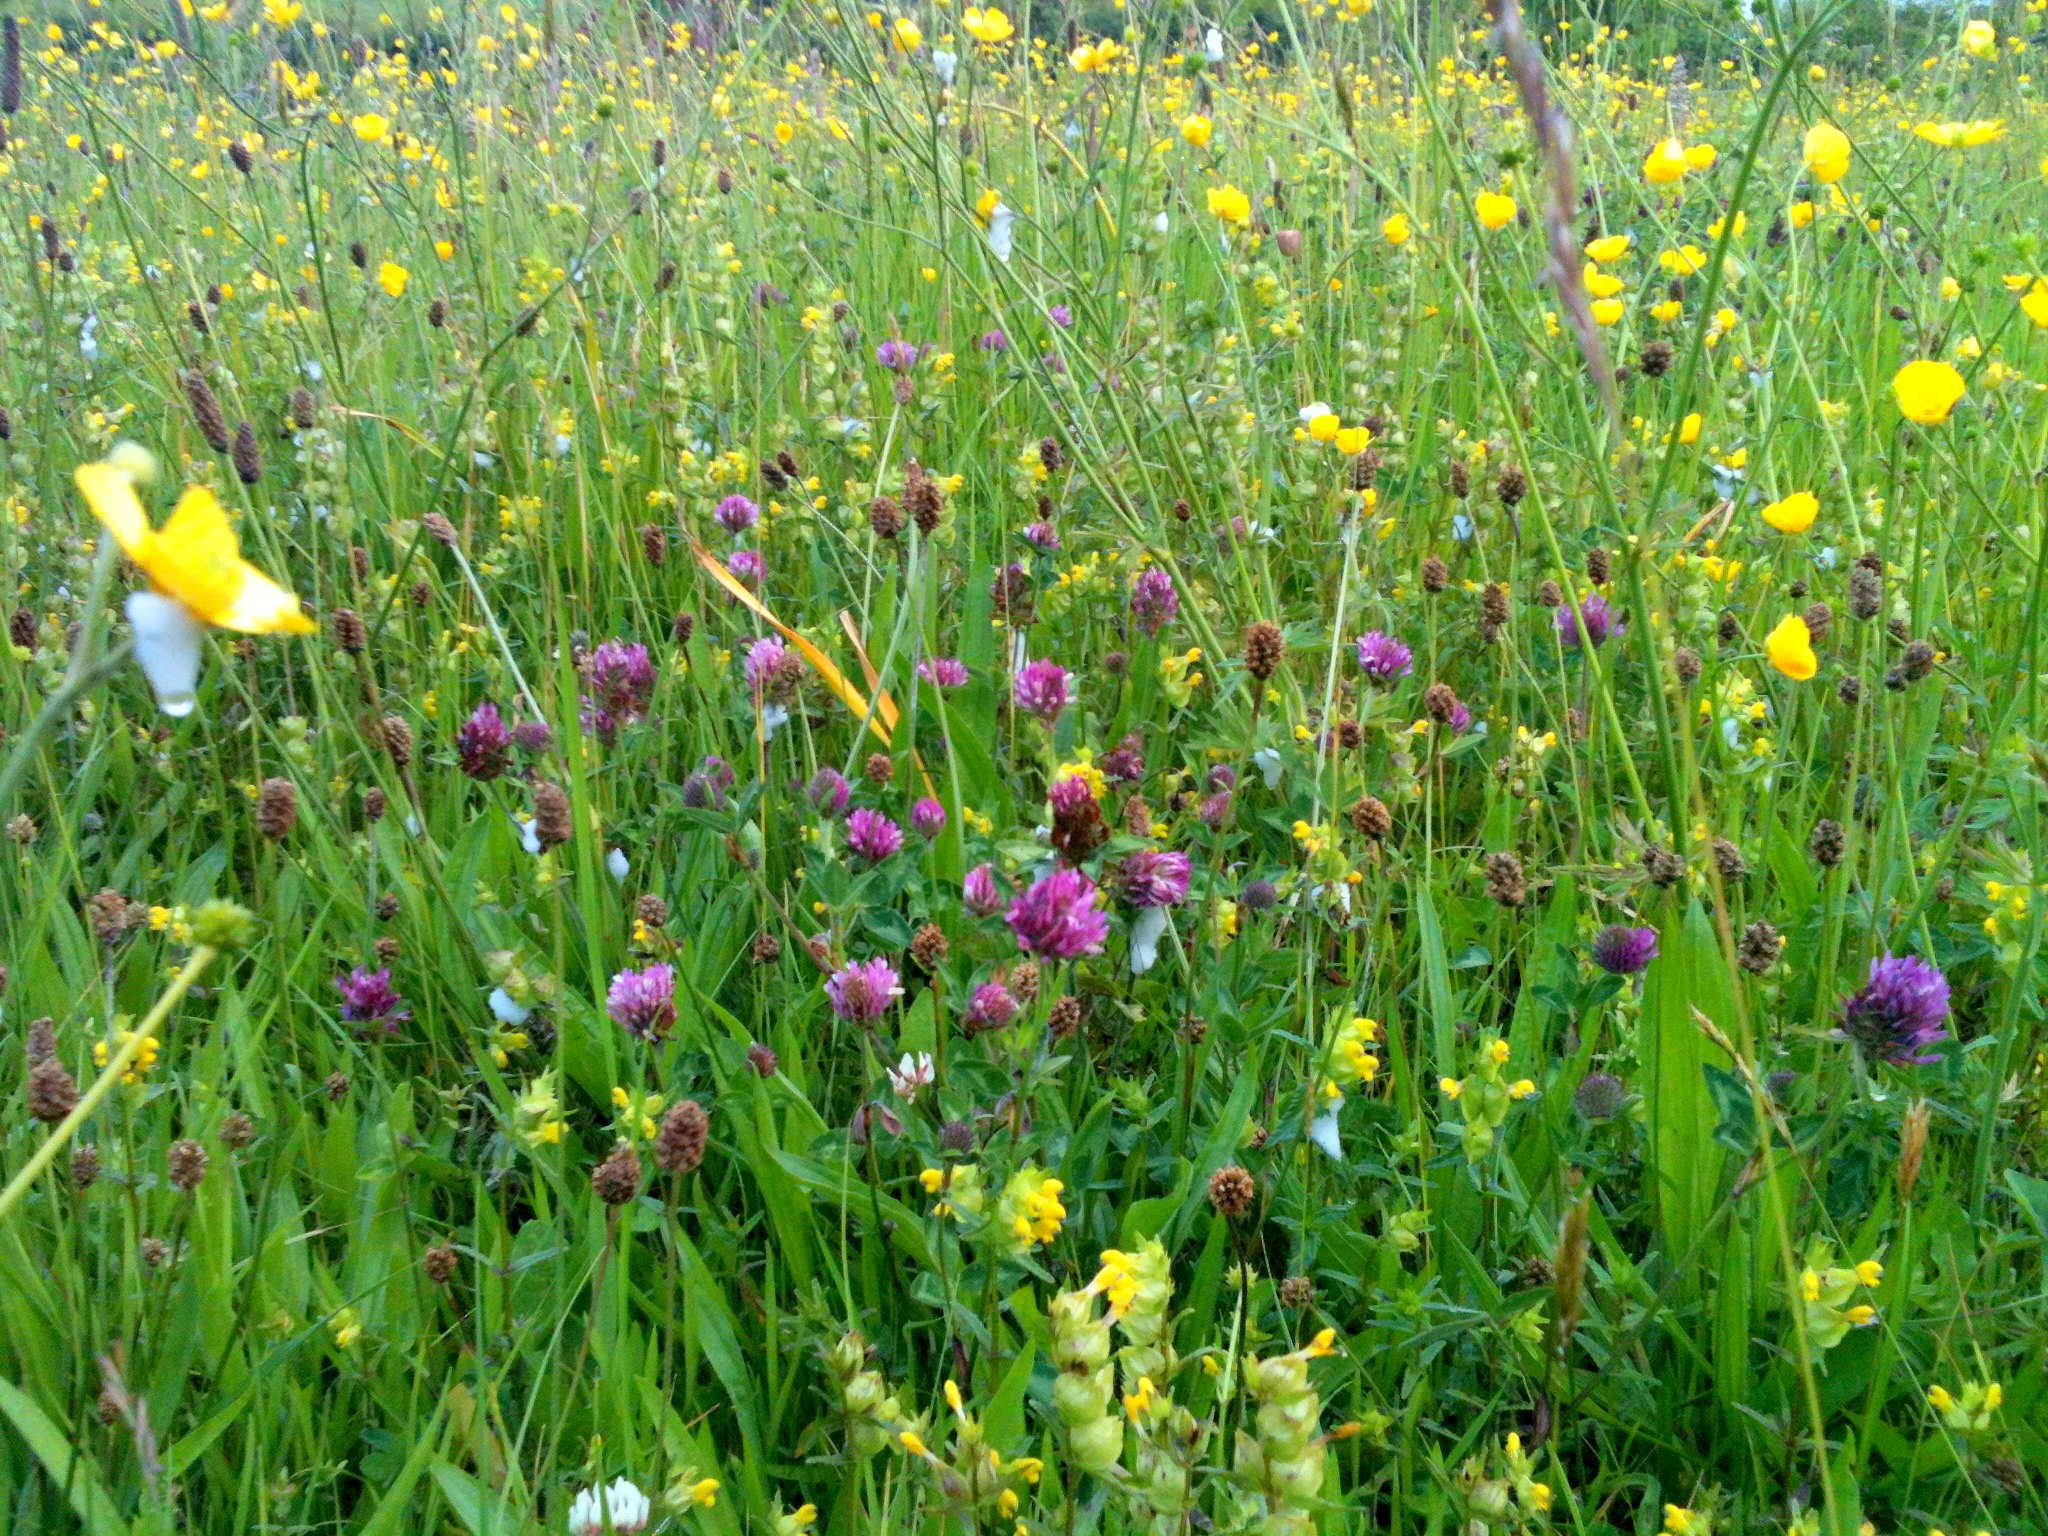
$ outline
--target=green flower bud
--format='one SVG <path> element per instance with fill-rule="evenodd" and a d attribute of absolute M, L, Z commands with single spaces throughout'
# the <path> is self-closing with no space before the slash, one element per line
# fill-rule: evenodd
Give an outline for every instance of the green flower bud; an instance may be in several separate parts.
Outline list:
<path fill-rule="evenodd" d="M 195 943 L 228 953 L 243 949 L 255 939 L 258 926 L 254 914 L 238 903 L 221 899 L 213 899 L 202 904 L 193 915 L 191 925 Z"/>

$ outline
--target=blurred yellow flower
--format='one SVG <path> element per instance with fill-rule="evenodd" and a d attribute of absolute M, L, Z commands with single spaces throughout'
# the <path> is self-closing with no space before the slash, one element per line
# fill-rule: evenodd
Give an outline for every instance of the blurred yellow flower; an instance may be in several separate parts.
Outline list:
<path fill-rule="evenodd" d="M 1329 442 L 1335 439 L 1341 427 L 1340 418 L 1334 413 L 1323 411 L 1311 417 L 1307 424 L 1308 433 L 1316 442 Z"/>
<path fill-rule="evenodd" d="M 1333 443 L 1339 452 L 1352 456 L 1362 453 L 1371 442 L 1371 432 L 1363 426 L 1343 428 L 1334 435 Z"/>
<path fill-rule="evenodd" d="M 1474 208 L 1477 218 L 1488 230 L 1497 231 L 1515 219 L 1517 212 L 1517 204 L 1513 198 L 1505 194 L 1483 191 L 1474 198 Z"/>
<path fill-rule="evenodd" d="M 1766 505 L 1760 513 L 1766 523 L 1783 533 L 1794 534 L 1805 532 L 1815 520 L 1818 510 L 1818 499 L 1810 492 L 1800 491 Z"/>
<path fill-rule="evenodd" d="M 1179 131 L 1184 141 L 1194 147 L 1199 148 L 1208 145 L 1214 128 L 1211 119 L 1204 115 L 1197 113 L 1189 116 L 1182 120 Z"/>
<path fill-rule="evenodd" d="M 893 44 L 898 51 L 908 53 L 916 51 L 922 44 L 922 33 L 917 23 L 907 17 L 897 17 L 891 28 Z"/>
<path fill-rule="evenodd" d="M 1893 382 L 1893 392 L 1903 414 L 1910 420 L 1923 425 L 1940 425 L 1966 393 L 1966 385 L 1960 373 L 1947 362 L 1919 359 L 1908 363 L 1898 371 Z"/>
<path fill-rule="evenodd" d="M 1830 184 L 1840 181 L 1848 170 L 1852 146 L 1846 135 L 1833 124 L 1823 122 L 1810 127 L 1805 135 L 1803 149 L 1804 163 L 1810 175 L 1818 182 Z"/>
<path fill-rule="evenodd" d="M 283 30 L 291 27 L 303 12 L 303 5 L 295 0 L 264 0 L 263 9 L 265 17 L 276 29 Z"/>
<path fill-rule="evenodd" d="M 1251 209 L 1250 199 L 1246 193 L 1230 184 L 1212 188 L 1206 192 L 1209 213 L 1228 224 L 1243 225 L 1249 221 Z"/>
<path fill-rule="evenodd" d="M 1097 43 L 1079 45 L 1068 54 L 1069 63 L 1076 72 L 1084 74 L 1098 72 L 1111 66 L 1121 54 L 1121 50 L 1113 40 L 1104 39 Z"/>
<path fill-rule="evenodd" d="M 1591 302 L 1590 312 L 1595 322 L 1602 327 L 1612 326 L 1620 321 L 1624 314 L 1625 307 L 1622 301 L 1616 298 L 1602 298 Z"/>
<path fill-rule="evenodd" d="M 1695 412 L 1687 415 L 1682 421 L 1679 432 L 1679 440 L 1682 444 L 1689 445 L 1697 443 L 1701 431 L 1702 421 L 1700 413 Z"/>
<path fill-rule="evenodd" d="M 1585 254 L 1594 262 L 1611 263 L 1622 258 L 1630 249 L 1631 237 L 1625 233 L 1605 236 L 1590 242 L 1585 248 Z"/>
<path fill-rule="evenodd" d="M 358 115 L 351 120 L 351 126 L 358 139 L 368 143 L 380 143 L 388 137 L 391 125 L 388 119 L 380 113 L 371 112 Z"/>
<path fill-rule="evenodd" d="M 1937 123 L 1930 121 L 1920 122 L 1914 129 L 1915 134 L 1924 140 L 1942 147 L 1957 148 L 1975 147 L 2002 139 L 2006 131 L 2004 119 L 1993 120 L 1947 121 Z"/>
<path fill-rule="evenodd" d="M 1698 144 L 1687 148 L 1683 153 L 1689 169 L 1705 171 L 1715 164 L 1718 157 L 1716 149 L 1711 144 Z"/>
<path fill-rule="evenodd" d="M 1589 262 L 1583 270 L 1583 282 L 1587 292 L 1596 298 L 1607 299 L 1619 294 L 1625 286 L 1622 280 L 1610 274 L 1600 272 L 1596 266 Z"/>
<path fill-rule="evenodd" d="M 2048 284 L 2037 279 L 2032 287 L 2021 299 L 2020 306 L 2023 312 L 2034 325 L 2041 328 L 2048 328 Z"/>
<path fill-rule="evenodd" d="M 1961 46 L 1967 54 L 1980 59 L 1995 59 L 1997 55 L 1997 33 L 1992 23 L 1983 19 L 1973 19 L 1964 26 L 1961 36 Z"/>
<path fill-rule="evenodd" d="M 388 260 L 381 263 L 378 273 L 378 283 L 389 296 L 395 299 L 403 296 L 409 281 L 409 271 L 404 267 Z"/>
<path fill-rule="evenodd" d="M 1655 185 L 1667 185 L 1680 181 L 1689 168 L 1687 153 L 1680 141 L 1674 137 L 1665 139 L 1656 145 L 1645 159 L 1643 171 L 1646 180 Z"/>
<path fill-rule="evenodd" d="M 1812 648 L 1810 631 L 1804 619 L 1798 615 L 1787 615 L 1766 638 L 1766 654 L 1772 666 L 1782 674 L 1795 681 L 1805 682 L 1812 679 L 1818 671 L 1818 660 Z"/>
<path fill-rule="evenodd" d="M 1412 227 L 1405 213 L 1396 212 L 1385 220 L 1381 227 L 1382 236 L 1390 246 L 1398 247 L 1406 243 L 1412 236 Z"/>
<path fill-rule="evenodd" d="M 991 6 L 984 8 L 969 7 L 963 14 L 963 25 L 970 35 L 982 43 L 991 45 L 1000 44 L 1014 35 L 1014 27 L 1007 15 L 998 7 Z"/>
<path fill-rule="evenodd" d="M 1811 201 L 1803 200 L 1792 205 L 1790 212 L 1790 221 L 1794 229 L 1804 229 L 1811 225 L 1815 215 L 1815 206 Z"/>

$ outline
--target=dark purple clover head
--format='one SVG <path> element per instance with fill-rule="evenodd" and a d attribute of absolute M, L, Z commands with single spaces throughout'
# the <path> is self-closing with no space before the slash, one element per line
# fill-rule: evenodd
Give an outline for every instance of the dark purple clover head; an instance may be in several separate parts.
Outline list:
<path fill-rule="evenodd" d="M 828 767 L 819 770 L 810 781 L 807 792 L 814 806 L 827 817 L 835 818 L 844 813 L 851 797 L 851 784 L 838 770 Z"/>
<path fill-rule="evenodd" d="M 611 982 L 607 995 L 607 1008 L 612 1021 L 630 1035 L 644 1039 L 663 1038 L 676 1021 L 673 970 L 667 963 L 659 963 L 641 970 L 622 970 Z"/>
<path fill-rule="evenodd" d="M 1373 684 L 1384 686 L 1412 672 L 1411 648 L 1397 638 L 1376 630 L 1360 636 L 1356 643 L 1358 662 L 1362 672 Z"/>
<path fill-rule="evenodd" d="M 879 957 L 865 962 L 853 962 L 833 973 L 824 984 L 829 1003 L 838 1017 L 857 1023 L 873 1023 L 885 1014 L 901 991 L 898 973 L 887 960 Z"/>
<path fill-rule="evenodd" d="M 1106 779 L 1114 783 L 1136 783 L 1143 779 L 1145 771 L 1141 737 L 1135 733 L 1124 736 L 1118 745 L 1103 756 L 1100 766 Z"/>
<path fill-rule="evenodd" d="M 1584 636 L 1595 647 L 1603 645 L 1608 639 L 1619 635 L 1624 627 L 1619 617 L 1603 595 L 1594 593 L 1581 600 L 1580 609 L 1584 622 Z M 1579 649 L 1582 643 L 1581 629 L 1569 603 L 1558 605 L 1555 617 L 1561 643 L 1568 649 Z"/>
<path fill-rule="evenodd" d="M 1101 952 L 1108 933 L 1108 917 L 1099 907 L 1097 886 L 1077 869 L 1059 868 L 1042 878 L 1012 902 L 1006 917 L 1021 948 L 1045 960 L 1069 960 Z"/>
<path fill-rule="evenodd" d="M 743 534 L 755 526 L 760 518 L 757 504 L 745 495 L 735 493 L 725 497 L 717 504 L 713 516 L 728 532 L 736 536 Z"/>
<path fill-rule="evenodd" d="M 863 806 L 853 811 L 847 820 L 846 843 L 849 850 L 870 864 L 879 863 L 901 850 L 904 834 L 898 825 L 883 814 Z"/>
<path fill-rule="evenodd" d="M 1601 969 L 1615 975 L 1632 975 L 1643 971 L 1659 954 L 1657 930 L 1616 924 L 1604 927 L 1594 939 L 1591 958 Z"/>
<path fill-rule="evenodd" d="M 583 677 L 597 708 L 624 719 L 636 718 L 644 713 L 654 690 L 656 674 L 646 646 L 611 638 L 602 643 L 584 659 Z"/>
<path fill-rule="evenodd" d="M 876 350 L 877 362 L 886 369 L 899 374 L 907 374 L 915 367 L 920 351 L 915 345 L 900 339 L 892 338 L 881 343 Z"/>
<path fill-rule="evenodd" d="M 1134 579 L 1130 608 L 1133 621 L 1147 637 L 1156 637 L 1164 626 L 1177 617 L 1179 598 L 1171 575 L 1163 569 L 1148 566 Z"/>
<path fill-rule="evenodd" d="M 343 998 L 342 1017 L 347 1021 L 356 1023 L 408 1019 L 410 1015 L 391 983 L 391 973 L 387 967 L 371 971 L 355 966 L 347 976 L 336 976 L 334 983 Z"/>
<path fill-rule="evenodd" d="M 976 988 L 967 1015 L 968 1024 L 982 1028 L 1000 1028 L 1005 1026 L 1015 1017 L 1019 1004 L 1000 981 L 990 981 Z"/>
<path fill-rule="evenodd" d="M 1865 986 L 1842 1003 L 1838 1016 L 1840 1029 L 1866 1056 L 1902 1066 L 1932 1063 L 1940 1058 L 1927 1048 L 1948 1035 L 1946 1024 L 1950 1010 L 1950 985 L 1940 970 L 1914 956 L 1886 955 L 1872 959 Z"/>
<path fill-rule="evenodd" d="M 553 743 L 552 728 L 543 720 L 525 720 L 512 729 L 512 742 L 521 752 L 534 756 L 542 755 L 551 750 Z"/>
<path fill-rule="evenodd" d="M 1140 850 L 1126 857 L 1116 869 L 1115 886 L 1125 899 L 1138 908 L 1178 906 L 1187 899 L 1190 880 L 1190 862 L 1186 854 L 1175 851 Z"/>
<path fill-rule="evenodd" d="M 1034 521 L 1023 530 L 1023 538 L 1034 547 L 1044 553 L 1053 553 L 1059 551 L 1061 544 L 1060 536 L 1051 523 L 1043 521 Z"/>
<path fill-rule="evenodd" d="M 483 783 L 503 775 L 509 765 L 513 737 L 494 703 L 484 700 L 457 730 L 456 750 L 462 773 Z"/>
<path fill-rule="evenodd" d="M 978 346 L 983 352 L 991 354 L 1000 354 L 1008 351 L 1010 346 L 1009 337 L 1000 329 L 992 329 L 979 337 Z"/>

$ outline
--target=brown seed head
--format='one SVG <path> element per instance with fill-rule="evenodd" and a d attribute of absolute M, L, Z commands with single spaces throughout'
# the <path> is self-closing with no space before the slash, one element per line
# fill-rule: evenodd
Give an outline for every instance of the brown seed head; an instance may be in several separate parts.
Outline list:
<path fill-rule="evenodd" d="M 1587 552 L 1585 560 L 1585 570 L 1589 581 L 1596 585 L 1606 585 L 1612 576 L 1612 558 L 1610 552 L 1602 546 L 1596 546 Z"/>
<path fill-rule="evenodd" d="M 904 522 L 903 508 L 893 497 L 882 495 L 874 498 L 870 503 L 867 510 L 869 526 L 876 537 L 885 540 L 894 540 L 900 535 Z"/>
<path fill-rule="evenodd" d="M 1716 838 L 1712 845 L 1712 856 L 1719 876 L 1725 883 L 1734 883 L 1744 880 L 1749 872 L 1746 861 L 1737 845 L 1726 838 Z"/>
<path fill-rule="evenodd" d="M 1646 847 L 1641 857 L 1642 866 L 1652 884 L 1661 888 L 1673 887 L 1685 878 L 1687 861 L 1674 851 L 1661 845 L 1653 844 Z"/>
<path fill-rule="evenodd" d="M 1257 680 L 1263 682 L 1271 678 L 1278 669 L 1285 655 L 1285 642 L 1280 626 L 1269 621 L 1259 620 L 1247 627 L 1244 636 L 1244 663 L 1247 671 Z"/>
<path fill-rule="evenodd" d="M 1822 817 L 1815 824 L 1809 837 L 1808 850 L 1815 862 L 1825 868 L 1832 868 L 1840 864 L 1846 850 L 1846 832 L 1841 822 Z"/>
<path fill-rule="evenodd" d="M 1826 638 L 1833 620 L 1833 610 L 1827 602 L 1818 600 L 1808 606 L 1803 615 L 1812 644 L 1818 645 Z"/>
<path fill-rule="evenodd" d="M 338 607 L 330 616 L 331 629 L 335 642 L 347 655 L 361 655 L 366 648 L 368 636 L 367 627 L 361 617 L 354 610 Z"/>
<path fill-rule="evenodd" d="M 48 1016 L 42 1016 L 33 1021 L 27 1030 L 24 1042 L 24 1053 L 27 1063 L 32 1067 L 55 1056 L 57 1047 L 53 1020 Z"/>
<path fill-rule="evenodd" d="M 671 1107 L 664 1118 L 655 1142 L 655 1159 L 659 1168 L 668 1173 L 679 1174 L 692 1172 L 701 1164 L 708 1138 L 709 1124 L 707 1114 L 696 1101 L 686 1099 Z"/>
<path fill-rule="evenodd" d="M 1445 564 L 1436 554 L 1430 554 L 1425 559 L 1421 568 L 1421 583 L 1425 591 L 1431 594 L 1441 593 L 1448 586 L 1449 572 Z"/>
<path fill-rule="evenodd" d="M 217 1136 L 222 1145 L 232 1151 L 242 1150 L 252 1143 L 256 1135 L 256 1127 L 252 1117 L 241 1111 L 230 1111 L 222 1120 L 217 1132 Z"/>
<path fill-rule="evenodd" d="M 1511 511 L 1526 496 L 1528 488 L 1527 475 L 1518 464 L 1509 463 L 1502 468 L 1495 482 L 1495 493 L 1502 505 Z"/>
<path fill-rule="evenodd" d="M 69 1115 L 78 1103 L 79 1095 L 75 1082 L 63 1063 L 53 1055 L 36 1062 L 29 1073 L 27 1097 L 29 1114 L 38 1121 L 47 1124 L 56 1124 Z"/>
<path fill-rule="evenodd" d="M 763 929 L 754 938 L 751 948 L 752 959 L 757 966 L 771 964 L 780 959 L 782 951 L 781 940 L 772 932 Z"/>
<path fill-rule="evenodd" d="M 76 1146 L 71 1159 L 71 1177 L 74 1187 L 82 1192 L 96 1182 L 101 1172 L 101 1158 L 95 1144 L 81 1143 Z"/>
<path fill-rule="evenodd" d="M 183 386 L 197 426 L 203 438 L 215 452 L 224 452 L 230 450 L 232 439 L 220 403 L 203 374 L 193 369 L 183 376 Z"/>
<path fill-rule="evenodd" d="M 1375 840 L 1384 839 L 1391 830 L 1392 822 L 1391 812 L 1385 803 L 1373 796 L 1367 794 L 1353 804 L 1349 812 L 1352 825 L 1361 834 Z"/>
<path fill-rule="evenodd" d="M 1214 1210 L 1228 1221 L 1243 1214 L 1256 1198 L 1257 1186 L 1253 1175 L 1240 1165 L 1233 1163 L 1218 1169 L 1209 1179 L 1208 1196 Z"/>
<path fill-rule="evenodd" d="M 1434 682 L 1426 689 L 1423 700 L 1425 712 L 1430 719 L 1441 725 L 1448 725 L 1452 720 L 1460 703 L 1455 693 L 1446 683 Z"/>
<path fill-rule="evenodd" d="M 427 1249 L 422 1257 L 422 1270 L 430 1282 L 436 1285 L 445 1285 L 452 1279 L 458 1267 L 459 1255 L 453 1246 L 444 1244 Z"/>
<path fill-rule="evenodd" d="M 1011 973 L 1008 985 L 1010 992 L 1021 1003 L 1027 1005 L 1038 998 L 1041 982 L 1040 968 L 1035 962 L 1025 961 L 1016 966 Z"/>
<path fill-rule="evenodd" d="M 188 1193 L 196 1188 L 206 1176 L 210 1161 L 209 1155 L 199 1142 L 188 1138 L 173 1142 L 167 1152 L 168 1178 L 173 1187 Z"/>
<path fill-rule="evenodd" d="M 887 784 L 892 780 L 894 772 L 894 764 L 891 756 L 884 752 L 875 752 L 866 759 L 863 769 L 864 778 L 870 783 L 879 786 Z"/>
<path fill-rule="evenodd" d="M 1048 1028 L 1051 1039 L 1057 1042 L 1066 1040 L 1079 1029 L 1084 1019 L 1084 1010 L 1081 999 L 1069 993 L 1054 1002 L 1048 1012 Z"/>
<path fill-rule="evenodd" d="M 948 956 L 949 946 L 946 935 L 936 924 L 926 923 L 916 930 L 909 950 L 912 958 L 927 974 L 935 972 Z"/>
<path fill-rule="evenodd" d="M 1306 1310 L 1314 1301 L 1315 1287 L 1311 1278 L 1301 1275 L 1289 1275 L 1280 1282 L 1277 1294 L 1281 1306 L 1292 1311 Z"/>
<path fill-rule="evenodd" d="M 324 1091 L 331 1102 L 339 1102 L 348 1096 L 351 1085 L 351 1080 L 348 1074 L 336 1070 L 324 1082 Z"/>
<path fill-rule="evenodd" d="M 567 843 L 573 834 L 573 817 L 569 797 L 560 787 L 550 782 L 543 781 L 535 786 L 533 793 L 534 831 L 544 850 Z"/>
<path fill-rule="evenodd" d="M 665 565 L 668 541 L 665 530 L 655 524 L 642 525 L 638 533 L 643 555 L 650 565 L 658 569 Z"/>
<path fill-rule="evenodd" d="M 1737 948 L 1738 963 L 1745 969 L 1756 975 L 1764 975 L 1777 961 L 1782 948 L 1782 941 L 1778 932 L 1770 922 L 1759 919 L 1747 925 L 1742 932 Z"/>
<path fill-rule="evenodd" d="M 1487 855 L 1484 865 L 1487 895 L 1499 905 L 1518 909 L 1527 899 L 1527 882 L 1522 863 L 1514 853 L 1507 851 L 1498 851 Z"/>
<path fill-rule="evenodd" d="M 591 1177 L 592 1188 L 606 1205 L 616 1207 L 627 1203 L 637 1194 L 642 1176 L 642 1165 L 638 1154 L 629 1142 L 620 1139 L 610 1155 L 594 1167 Z"/>
<path fill-rule="evenodd" d="M 260 788 L 255 819 L 260 834 L 271 841 L 281 841 L 290 834 L 296 823 L 298 808 L 295 786 L 291 780 L 280 776 L 265 778 Z"/>
<path fill-rule="evenodd" d="M 396 767 L 402 770 L 408 766 L 412 760 L 415 743 L 411 726 L 401 717 L 393 715 L 384 718 L 381 725 L 382 742 Z"/>

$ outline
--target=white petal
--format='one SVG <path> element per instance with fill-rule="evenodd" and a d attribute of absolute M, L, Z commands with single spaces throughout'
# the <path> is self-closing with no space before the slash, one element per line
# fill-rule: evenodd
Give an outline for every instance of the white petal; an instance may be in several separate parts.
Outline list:
<path fill-rule="evenodd" d="M 1148 907 L 1141 910 L 1132 927 L 1131 936 L 1131 963 L 1133 974 L 1144 974 L 1156 963 L 1158 944 L 1166 929 L 1168 917 L 1167 910 L 1161 907 Z"/>
<path fill-rule="evenodd" d="M 1154 216 L 1152 227 L 1156 233 L 1163 235 L 1169 232 L 1170 226 L 1169 214 L 1163 209 Z"/>
<path fill-rule="evenodd" d="M 614 848 L 607 854 L 606 867 L 616 881 L 623 883 L 629 873 L 630 867 L 627 855 L 620 848 Z"/>
<path fill-rule="evenodd" d="M 530 1015 L 531 1009 L 518 1003 L 503 987 L 493 989 L 489 996 L 488 1004 L 493 1014 L 500 1022 L 515 1028 L 525 1022 Z"/>
<path fill-rule="evenodd" d="M 1210 64 L 1222 63 L 1224 56 L 1224 40 L 1219 28 L 1210 27 L 1205 34 L 1204 43 L 1204 58 Z"/>
<path fill-rule="evenodd" d="M 1015 213 L 999 202 L 990 213 L 989 239 L 991 247 L 999 260 L 1009 263 L 1013 252 L 1013 229 Z"/>
<path fill-rule="evenodd" d="M 772 741 L 780 728 L 787 723 L 790 717 L 787 709 L 782 704 L 770 702 L 764 705 L 762 712 L 762 723 L 764 739 Z"/>
<path fill-rule="evenodd" d="M 202 657 L 203 627 L 177 600 L 152 592 L 134 592 L 127 599 L 126 610 L 133 632 L 134 652 L 164 712 L 178 718 L 190 714 L 195 705 L 196 686 Z"/>
<path fill-rule="evenodd" d="M 1282 760 L 1278 751 L 1272 748 L 1261 748 L 1253 754 L 1253 761 L 1263 774 L 1268 788 L 1273 789 L 1278 787 L 1283 769 Z"/>
<path fill-rule="evenodd" d="M 1343 1162 L 1343 1154 L 1336 1110 L 1332 1110 L 1314 1120 L 1310 1129 L 1310 1135 L 1315 1144 L 1335 1160 Z"/>
<path fill-rule="evenodd" d="M 954 84 L 958 60 L 956 54 L 945 50 L 933 50 L 932 61 L 935 73 L 944 86 L 950 87 Z"/>

